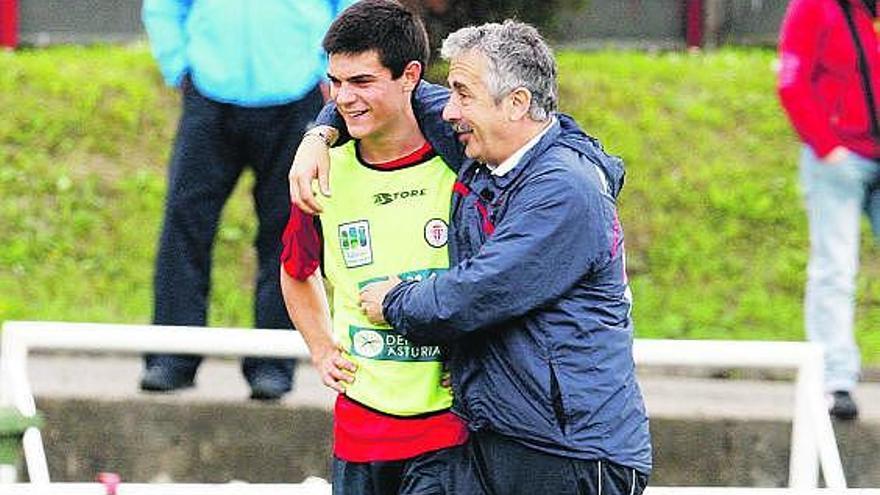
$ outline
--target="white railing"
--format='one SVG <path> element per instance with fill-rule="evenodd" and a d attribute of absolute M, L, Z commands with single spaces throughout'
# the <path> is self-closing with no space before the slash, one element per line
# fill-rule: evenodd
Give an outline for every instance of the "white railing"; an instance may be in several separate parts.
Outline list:
<path fill-rule="evenodd" d="M 27 375 L 27 358 L 30 351 L 36 349 L 141 353 L 185 353 L 209 355 L 286 357 L 303 359 L 308 356 L 307 348 L 299 333 L 268 330 L 256 330 L 49 322 L 7 322 L 3 325 L 0 367 L 0 404 L 12 404 L 25 416 L 33 416 L 37 411 Z M 825 404 L 822 378 L 823 360 L 821 349 L 813 344 L 798 342 L 776 342 L 637 340 L 633 349 L 636 363 L 642 365 L 759 368 L 784 368 L 797 370 L 789 476 L 789 486 L 801 493 L 839 493 L 816 491 L 820 466 L 827 486 L 834 490 L 846 489 L 846 483 L 832 426 Z M 34 484 L 49 484 L 49 473 L 41 436 L 37 427 L 25 431 L 23 440 L 25 460 L 32 484 L 4 484 L 3 493 L 48 494 L 44 491 L 8 492 L 7 487 L 29 486 L 31 490 L 39 490 Z M 773 495 L 793 492 L 785 491 L 738 492 L 734 489 L 652 487 L 648 493 L 652 495 L 668 495 L 681 493 L 731 495 L 754 493 Z M 178 493 L 184 492 L 155 491 L 156 485 L 125 484 L 120 486 L 119 494 Z M 58 493 L 96 493 L 96 483 L 70 484 Z M 208 486 L 221 490 L 225 485 L 205 485 L 185 484 L 188 494 L 200 493 L 201 487 Z M 247 493 L 265 493 L 257 490 L 274 485 L 230 485 L 247 488 Z M 307 492 L 281 491 L 276 493 L 313 493 Z M 168 489 L 176 485 L 159 485 Z M 287 485 L 297 491 L 296 485 Z"/>
<path fill-rule="evenodd" d="M 303 359 L 309 355 L 303 338 L 296 332 L 269 330 L 223 329 L 217 328 L 76 323 L 52 322 L 10 322 L 4 322 L 0 351 L 0 404 L 14 405 L 23 416 L 31 417 L 36 414 L 36 406 L 27 375 L 27 360 L 29 352 L 35 349 L 140 353 L 144 352 L 239 356 L 259 356 Z M 36 428 L 28 428 L 23 435 L 24 454 L 30 480 L 37 483 L 49 483 L 49 472 L 40 431 Z"/>
<path fill-rule="evenodd" d="M 816 344 L 801 342 L 650 340 L 636 340 L 634 347 L 634 355 L 636 364 L 666 366 L 692 366 L 726 368 L 768 368 L 793 369 L 797 371 L 795 401 L 793 413 L 791 449 L 789 467 L 789 487 L 797 489 L 814 488 L 818 486 L 818 476 L 820 466 L 826 484 L 829 488 L 840 489 L 847 487 L 834 432 L 825 401 L 823 379 L 824 358 L 821 348 Z"/>

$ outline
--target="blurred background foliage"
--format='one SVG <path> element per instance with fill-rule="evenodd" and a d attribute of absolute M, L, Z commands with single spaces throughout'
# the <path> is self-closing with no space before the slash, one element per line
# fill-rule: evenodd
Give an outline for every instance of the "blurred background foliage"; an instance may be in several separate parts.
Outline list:
<path fill-rule="evenodd" d="M 418 11 L 423 17 L 431 39 L 431 46 L 438 50 L 445 36 L 462 26 L 487 22 L 499 22 L 505 19 L 512 18 L 539 26 L 544 34 L 552 38 L 556 31 L 560 18 L 569 12 L 589 5 L 589 0 L 545 0 L 538 2 L 527 0 L 403 0 L 403 3 Z"/>
<path fill-rule="evenodd" d="M 559 50 L 561 107 L 628 164 L 627 184 L 620 198 L 638 337 L 802 340 L 802 300 L 807 254 L 806 222 L 798 186 L 796 159 L 799 145 L 779 107 L 775 93 L 772 50 L 726 49 L 709 53 L 599 51 L 587 53 Z M 178 94 L 164 86 L 145 45 L 68 47 L 0 53 L 0 233 L 0 320 L 25 319 L 141 323 L 150 322 L 153 262 L 165 188 L 166 164 L 178 114 Z M 253 183 L 249 176 L 240 183 L 224 213 L 215 252 L 210 323 L 217 326 L 251 326 L 255 226 L 249 190 Z M 858 281 L 858 332 L 863 355 L 869 364 L 880 364 L 880 254 L 865 228 L 862 269 Z M 434 67 L 433 77 L 443 79 L 442 67 Z"/>

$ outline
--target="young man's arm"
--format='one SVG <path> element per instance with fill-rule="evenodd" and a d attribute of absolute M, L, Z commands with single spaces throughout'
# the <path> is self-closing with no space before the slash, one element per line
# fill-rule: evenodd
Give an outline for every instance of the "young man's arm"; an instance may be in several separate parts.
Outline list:
<path fill-rule="evenodd" d="M 321 193 L 330 196 L 329 181 L 329 159 L 327 154 L 329 146 L 341 144 L 349 140 L 344 121 L 336 110 L 335 103 L 329 102 L 322 110 L 316 121 L 318 126 L 309 131 L 298 148 L 289 173 L 289 183 L 291 200 L 294 205 L 306 213 L 312 215 L 319 214 L 323 209 L 312 191 L 313 180 L 317 178 Z M 453 170 L 458 170 L 465 159 L 463 150 L 450 126 L 442 120 L 442 112 L 448 99 L 449 92 L 447 88 L 422 80 L 413 93 L 413 109 L 421 130 L 434 149 Z"/>
<path fill-rule="evenodd" d="M 304 280 L 296 280 L 281 267 L 281 287 L 288 313 L 296 328 L 303 337 L 310 351 L 312 362 L 319 373 L 324 384 L 340 393 L 345 393 L 346 384 L 353 382 L 353 374 L 356 369 L 355 365 L 342 357 L 341 351 L 333 338 L 330 314 L 322 279 L 317 271 L 313 273 Z"/>
<path fill-rule="evenodd" d="M 343 358 L 333 337 L 329 308 L 320 273 L 321 250 L 323 245 L 317 221 L 295 208 L 291 208 L 290 218 L 282 236 L 283 249 L 281 256 L 280 282 L 286 307 L 291 320 L 303 336 L 310 351 L 313 364 L 318 370 L 325 385 L 344 394 L 345 384 L 354 381 L 351 375 L 356 369 L 355 365 Z"/>

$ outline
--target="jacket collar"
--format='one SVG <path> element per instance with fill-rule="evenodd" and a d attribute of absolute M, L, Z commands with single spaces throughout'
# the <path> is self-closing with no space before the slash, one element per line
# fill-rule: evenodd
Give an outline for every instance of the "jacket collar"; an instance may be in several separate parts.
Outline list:
<path fill-rule="evenodd" d="M 500 176 L 491 175 L 492 183 L 500 189 L 505 189 L 517 179 L 526 169 L 530 167 L 534 159 L 542 154 L 551 146 L 556 142 L 561 133 L 561 127 L 558 118 L 554 118 L 554 122 L 550 126 L 545 133 L 537 143 L 523 155 L 516 166 L 504 175 Z"/>

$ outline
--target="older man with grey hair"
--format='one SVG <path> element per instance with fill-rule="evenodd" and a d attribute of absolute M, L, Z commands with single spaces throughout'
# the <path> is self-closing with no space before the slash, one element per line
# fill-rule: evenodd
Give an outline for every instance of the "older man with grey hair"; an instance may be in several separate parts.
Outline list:
<path fill-rule="evenodd" d="M 624 169 L 620 160 L 607 154 L 596 140 L 582 133 L 570 119 L 557 113 L 556 66 L 550 49 L 533 26 L 509 21 L 459 29 L 445 40 L 441 54 L 450 62 L 448 80 L 451 93 L 441 112 L 468 159 L 460 168 L 453 194 L 449 238 L 450 270 L 425 280 L 401 282 L 395 277 L 367 286 L 361 294 L 362 308 L 373 321 L 387 320 L 398 332 L 415 343 L 446 345 L 455 401 L 452 410 L 467 420 L 471 433 L 454 485 L 454 493 L 527 494 L 638 494 L 644 490 L 651 467 L 650 434 L 642 397 L 634 372 L 630 294 L 625 273 L 623 232 L 616 210 L 616 199 L 623 184 Z M 425 117 L 422 125 L 428 139 L 442 140 L 444 134 Z M 437 99 L 422 95 L 424 109 L 437 109 Z"/>

